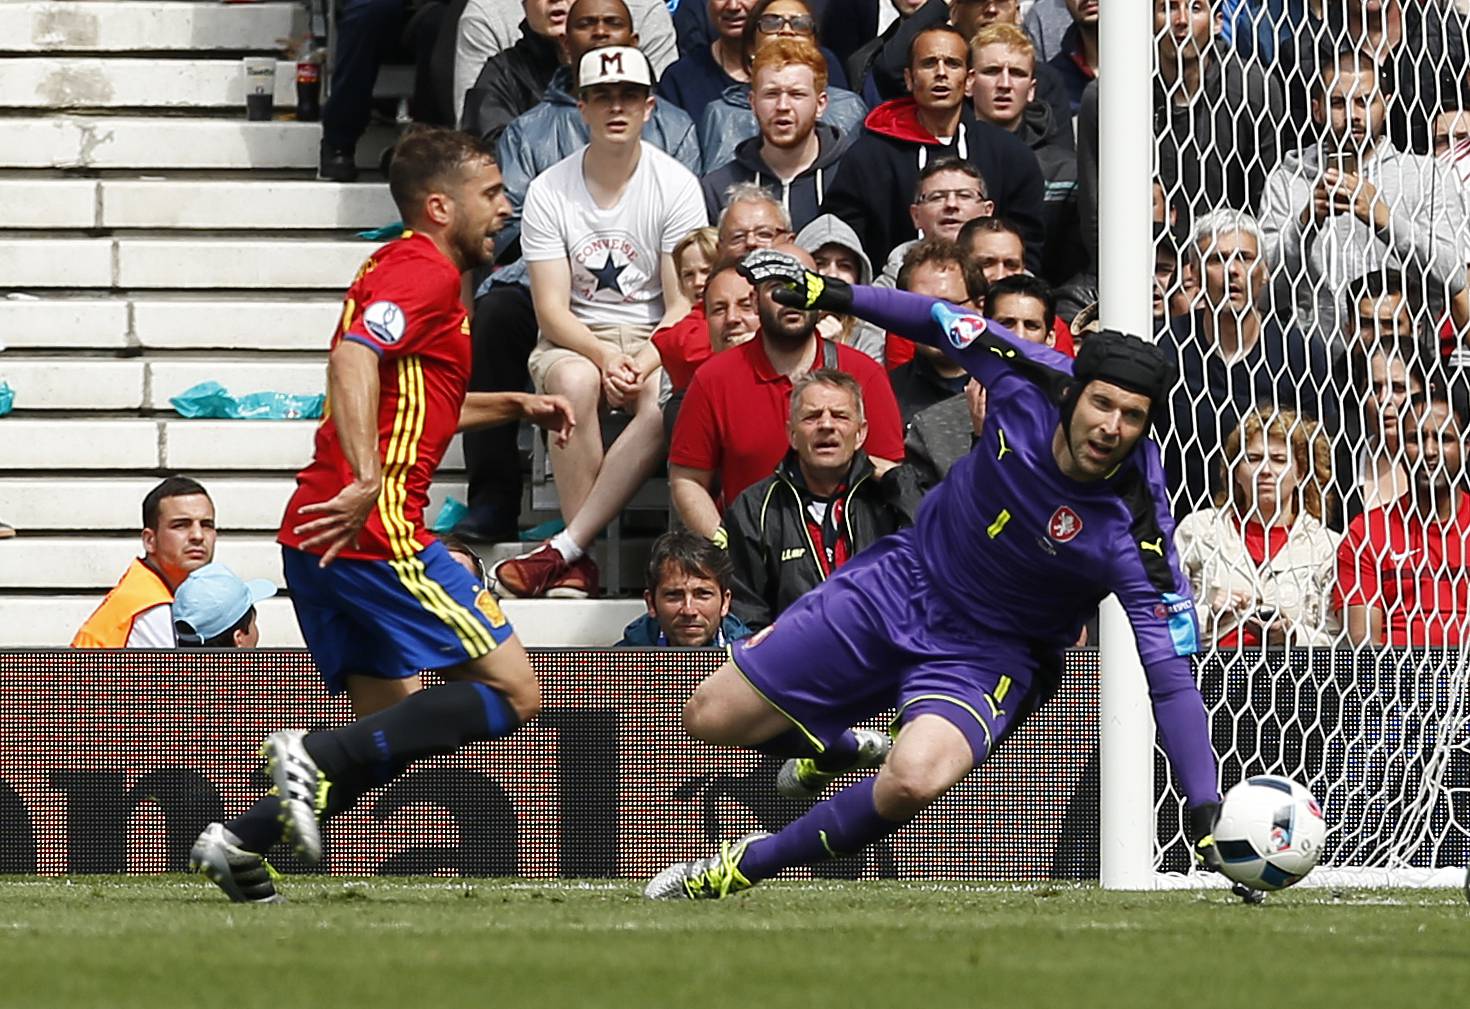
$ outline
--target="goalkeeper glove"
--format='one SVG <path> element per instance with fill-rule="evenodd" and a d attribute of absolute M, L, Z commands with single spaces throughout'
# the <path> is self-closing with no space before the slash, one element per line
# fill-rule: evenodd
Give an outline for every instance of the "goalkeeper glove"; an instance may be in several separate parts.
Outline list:
<path fill-rule="evenodd" d="M 809 270 L 798 260 L 788 254 L 768 249 L 752 251 L 739 264 L 738 270 L 755 288 L 769 281 L 777 281 L 784 285 L 773 292 L 772 297 L 781 304 L 806 310 L 816 310 L 841 314 L 850 314 L 853 299 L 851 286 L 840 279 L 823 276 Z"/>
<path fill-rule="evenodd" d="M 713 545 L 722 550 L 728 550 L 728 531 L 722 526 L 718 526 L 709 538 Z"/>

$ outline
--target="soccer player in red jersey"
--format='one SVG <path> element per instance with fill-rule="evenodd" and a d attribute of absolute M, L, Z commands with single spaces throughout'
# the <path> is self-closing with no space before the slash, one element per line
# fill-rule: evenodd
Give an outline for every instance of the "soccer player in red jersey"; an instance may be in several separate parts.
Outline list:
<path fill-rule="evenodd" d="M 309 863 L 321 858 L 319 818 L 348 808 L 362 793 L 402 772 L 412 761 L 508 734 L 538 713 L 541 695 L 527 656 L 491 592 L 448 554 L 423 524 L 430 482 L 456 430 L 525 418 L 568 437 L 574 422 L 570 406 L 558 397 L 500 393 L 466 394 L 471 362 L 470 328 L 461 296 L 461 274 L 491 259 L 494 234 L 511 214 L 493 154 L 472 136 L 437 128 L 408 133 L 397 145 L 390 169 L 390 191 L 409 231 L 368 258 L 348 292 L 329 360 L 329 410 L 316 434 L 314 459 L 299 475 L 279 533 L 286 579 L 304 636 L 330 693 L 347 691 L 359 720 L 338 730 L 272 732 L 260 751 L 275 790 L 230 824 L 210 823 L 191 851 L 191 864 L 237 901 L 267 901 L 277 898 L 263 854 L 281 840 Z M 446 683 L 422 691 L 419 672 L 437 669 Z"/>

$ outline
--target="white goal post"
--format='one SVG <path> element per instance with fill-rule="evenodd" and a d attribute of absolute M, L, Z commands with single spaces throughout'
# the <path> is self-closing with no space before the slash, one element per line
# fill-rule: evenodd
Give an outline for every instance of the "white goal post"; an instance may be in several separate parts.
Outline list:
<path fill-rule="evenodd" d="M 1294 657 L 1217 648 L 1209 632 L 1202 637 L 1201 679 L 1227 786 L 1242 775 L 1280 772 L 1317 790 L 1329 817 L 1328 855 L 1303 886 L 1461 886 L 1470 842 L 1470 631 L 1442 650 L 1377 650 L 1353 643 L 1335 617 L 1330 630 Z M 1322 140 L 1284 139 L 1270 159 L 1240 148 L 1238 137 L 1192 136 L 1190 154 L 1159 144 L 1160 118 L 1155 109 L 1159 78 L 1154 0 L 1108 3 L 1100 24 L 1098 294 L 1103 326 L 1131 333 L 1159 335 L 1153 305 L 1156 230 L 1154 180 L 1162 178 L 1166 205 L 1183 208 L 1176 231 L 1180 264 L 1196 249 L 1201 272 L 1214 246 L 1190 234 L 1190 224 L 1224 204 L 1188 187 L 1205 172 L 1183 166 L 1184 158 L 1208 159 L 1217 140 L 1236 173 L 1244 161 L 1255 180 L 1251 201 L 1235 200 L 1230 208 L 1266 218 L 1271 187 L 1288 152 Z M 1100 883 L 1106 889 L 1142 890 L 1224 886 L 1222 878 L 1192 870 L 1183 859 L 1183 815 L 1156 737 L 1145 681 L 1129 625 L 1115 597 L 1107 599 L 1100 612 Z M 1423 148 L 1422 108 L 1461 109 L 1466 91 L 1425 96 L 1419 111 L 1391 94 L 1386 105 L 1403 137 L 1418 128 L 1418 187 L 1389 195 L 1377 150 L 1347 162 L 1361 179 L 1377 178 L 1401 236 L 1405 221 L 1419 221 L 1422 256 L 1411 264 L 1401 245 L 1368 269 L 1414 276 L 1414 293 L 1404 279 L 1404 305 L 1413 305 L 1412 338 L 1427 346 L 1444 332 L 1466 349 L 1470 307 L 1455 308 L 1456 291 L 1470 279 L 1470 230 L 1462 226 L 1470 200 L 1470 139 L 1456 152 Z M 1332 378 L 1318 390 L 1324 412 L 1329 394 L 1341 403 L 1344 361 L 1361 351 L 1373 362 L 1379 345 L 1352 343 L 1364 269 L 1327 236 L 1317 262 L 1310 247 L 1297 250 L 1297 260 L 1284 260 L 1269 225 L 1259 253 L 1269 272 L 1260 311 L 1313 335 L 1312 319 L 1302 314 L 1314 298 L 1345 314 L 1316 322 Z M 1312 128 L 1300 115 L 1321 65 L 1362 40 L 1325 37 L 1340 28 L 1316 21 L 1315 37 L 1295 41 L 1319 54 L 1315 73 L 1301 73 L 1258 52 L 1241 62 L 1297 91 L 1297 120 L 1281 132 Z M 1363 427 L 1324 420 L 1309 437 L 1326 437 L 1335 461 L 1351 460 L 1354 487 L 1377 453 L 1390 453 L 1413 494 L 1412 459 Z M 1221 456 L 1198 468 L 1231 492 L 1238 455 L 1223 461 L 1223 428 L 1215 440 L 1180 434 L 1178 452 Z M 1409 361 L 1408 370 L 1463 382 L 1458 354 L 1433 363 Z M 1431 253 L 1448 247 L 1459 255 L 1458 281 L 1430 261 Z M 1456 17 L 1454 0 L 1419 0 L 1422 7 Z M 1245 107 L 1214 113 L 1213 129 L 1230 116 L 1261 115 Z M 1464 569 L 1423 574 L 1457 583 L 1470 576 Z M 1330 533 L 1334 544 L 1349 542 L 1341 520 Z M 1338 164 L 1339 151 L 1320 154 L 1318 166 Z M 1470 75 L 1460 66 L 1461 87 L 1470 90 Z M 1301 402 L 1285 405 L 1305 417 Z M 1171 172 L 1159 159 L 1175 157 Z"/>

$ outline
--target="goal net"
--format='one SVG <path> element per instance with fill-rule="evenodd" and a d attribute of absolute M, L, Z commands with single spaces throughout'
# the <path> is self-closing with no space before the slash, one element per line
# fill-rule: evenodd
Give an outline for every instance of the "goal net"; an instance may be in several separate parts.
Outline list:
<path fill-rule="evenodd" d="M 1202 637 L 1197 669 L 1225 789 L 1253 774 L 1281 774 L 1303 782 L 1324 805 L 1330 839 L 1315 882 L 1443 882 L 1470 857 L 1470 614 L 1465 542 L 1470 533 L 1463 359 L 1469 360 L 1470 141 L 1465 14 L 1458 0 L 1309 0 L 1303 3 L 1153 0 L 1153 149 L 1156 334 L 1179 360 L 1180 376 L 1163 440 L 1181 561 L 1196 592 Z M 1191 876 L 1182 805 L 1161 750 L 1155 750 L 1155 873 Z"/>

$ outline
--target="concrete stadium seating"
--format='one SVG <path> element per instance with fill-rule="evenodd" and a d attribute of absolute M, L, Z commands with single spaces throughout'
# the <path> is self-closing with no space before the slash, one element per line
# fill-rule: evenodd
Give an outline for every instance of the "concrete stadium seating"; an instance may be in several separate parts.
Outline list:
<path fill-rule="evenodd" d="M 624 626 L 643 612 L 643 604 L 636 600 L 510 600 L 503 601 L 503 608 L 524 644 L 536 646 L 596 646 L 613 644 L 620 639 Z M 41 598 L 20 598 L 0 608 L 0 640 L 10 647 L 48 647 L 67 644 L 101 597 L 88 595 L 58 595 Z M 303 644 L 289 600 L 278 597 L 262 602 L 258 611 L 262 647 L 298 647 Z"/>
<path fill-rule="evenodd" d="M 106 117 L 81 114 L 17 115 L 0 118 L 0 168 L 63 169 L 234 170 L 315 170 L 321 131 L 317 124 L 284 121 L 250 122 L 241 117 L 225 119 L 178 115 L 157 119 L 135 116 Z M 358 149 L 358 165 L 375 166 L 380 152 L 392 139 L 384 130 L 370 130 Z"/>
<path fill-rule="evenodd" d="M 303 7 L 298 4 L 265 2 L 242 5 L 184 2 L 145 2 L 138 0 L 96 3 L 8 2 L 0 5 L 0 39 L 4 39 L 3 51 L 22 53 L 84 52 L 237 51 L 274 49 L 277 39 L 300 34 L 304 27 Z"/>
<path fill-rule="evenodd" d="M 190 421 L 175 414 L 168 399 L 197 382 L 216 379 L 232 392 L 322 392 L 326 350 L 340 314 L 342 293 L 374 246 L 353 234 L 394 222 L 398 215 L 380 177 L 345 186 L 315 181 L 320 124 L 294 121 L 294 63 L 278 62 L 276 118 L 264 123 L 244 119 L 241 56 L 276 55 L 277 40 L 303 34 L 303 5 L 279 2 L 228 4 L 182 0 L 0 1 L 0 345 L 0 374 L 15 390 L 15 414 L 0 420 L 0 518 L 21 530 L 18 538 L 0 542 L 0 648 L 64 644 L 139 549 L 139 510 L 142 496 L 165 473 L 186 472 L 205 481 L 215 499 L 221 534 L 217 557 L 245 575 L 281 582 L 279 549 L 273 539 L 297 469 L 309 458 L 316 422 Z M 505 606 L 528 644 L 610 644 L 643 608 L 639 601 L 512 601 Z M 289 599 L 277 598 L 260 608 L 264 644 L 301 644 Z M 454 444 L 432 493 L 431 516 L 449 495 L 464 500 L 463 452 Z M 378 124 L 359 145 L 359 164 L 373 167 L 394 132 Z M 393 94 L 403 83 L 390 70 L 379 81 L 379 92 Z M 490 560 L 521 548 L 511 544 L 486 551 Z"/>

